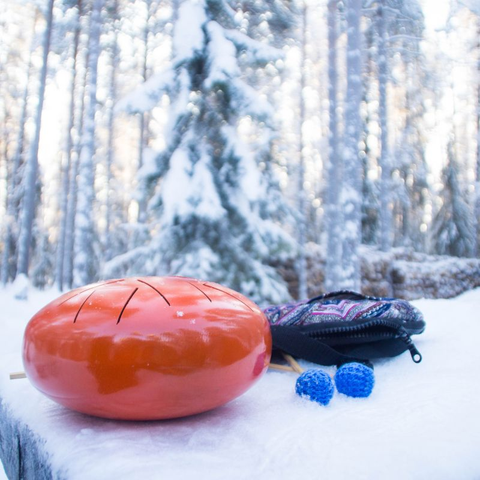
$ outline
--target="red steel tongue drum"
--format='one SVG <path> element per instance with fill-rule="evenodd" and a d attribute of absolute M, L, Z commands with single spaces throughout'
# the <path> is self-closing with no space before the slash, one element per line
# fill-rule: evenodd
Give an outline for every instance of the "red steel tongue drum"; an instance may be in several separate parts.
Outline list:
<path fill-rule="evenodd" d="M 271 337 L 268 322 L 258 306 L 242 295 L 218 284 L 181 277 L 145 277 L 105 281 L 68 292 L 46 306 L 31 319 L 25 331 L 23 357 L 26 373 L 33 385 L 51 399 L 73 410 L 100 417 L 129 420 L 146 420 L 176 418 L 206 411 L 227 403 L 243 393 L 261 377 L 268 367 L 271 354 Z"/>

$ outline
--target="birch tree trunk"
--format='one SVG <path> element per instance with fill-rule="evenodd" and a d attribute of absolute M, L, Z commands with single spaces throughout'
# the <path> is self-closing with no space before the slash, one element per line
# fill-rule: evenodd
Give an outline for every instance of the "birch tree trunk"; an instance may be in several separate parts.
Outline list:
<path fill-rule="evenodd" d="M 342 275 L 341 288 L 360 291 L 360 263 L 358 249 L 361 242 L 361 183 L 362 165 L 358 152 L 361 128 L 360 108 L 362 96 L 362 84 L 361 80 L 362 68 L 362 56 L 360 24 L 362 9 L 362 0 L 347 0 L 346 5 L 347 35 L 347 86 L 345 112 L 345 140 L 343 166 L 343 185 L 341 197 L 341 203 L 344 217 L 342 226 L 343 238 L 342 267 Z"/>
<path fill-rule="evenodd" d="M 38 157 L 39 145 L 42 122 L 42 115 L 46 86 L 48 54 L 50 49 L 53 21 L 53 8 L 54 0 L 49 0 L 47 5 L 46 20 L 46 25 L 43 39 L 42 50 L 42 65 L 39 77 L 38 104 L 36 109 L 34 125 L 34 134 L 30 147 L 25 172 L 24 184 L 23 203 L 20 221 L 20 230 L 18 243 L 17 274 L 28 276 L 29 260 L 33 226 L 35 211 L 36 186 L 38 171 Z"/>
<path fill-rule="evenodd" d="M 78 180 L 78 190 L 76 210 L 75 231 L 73 285 L 80 286 L 91 282 L 95 276 L 97 268 L 95 261 L 94 243 L 95 238 L 93 212 L 95 195 L 94 188 L 95 177 L 94 172 L 95 138 L 95 116 L 97 105 L 96 95 L 97 91 L 97 79 L 98 63 L 100 52 L 100 40 L 102 21 L 102 10 L 105 0 L 93 0 L 88 45 L 89 54 L 85 104 L 84 121 L 79 161 Z"/>
<path fill-rule="evenodd" d="M 113 0 L 112 4 L 113 38 L 111 50 L 111 67 L 109 83 L 109 98 L 110 104 L 108 114 L 108 122 L 107 133 L 108 137 L 107 144 L 106 162 L 107 184 L 106 200 L 105 233 L 104 249 L 106 262 L 114 256 L 112 249 L 111 233 L 112 225 L 112 208 L 113 174 L 112 170 L 114 161 L 115 153 L 114 141 L 115 137 L 115 124 L 114 105 L 117 95 L 116 73 L 118 68 L 118 49 L 116 23 L 118 19 L 117 10 L 117 0 Z"/>
<path fill-rule="evenodd" d="M 73 131 L 75 123 L 75 88 L 77 72 L 77 65 L 76 65 L 78 53 L 80 30 L 81 0 L 77 0 L 77 16 L 74 37 L 72 57 L 70 97 L 69 116 L 65 149 L 65 160 L 62 173 L 62 192 L 60 204 L 60 210 L 61 219 L 58 244 L 57 246 L 56 273 L 56 281 L 57 287 L 61 292 L 64 287 L 65 244 L 66 245 L 68 215 L 73 215 L 72 210 L 69 210 L 69 196 L 71 195 L 70 186 L 70 180 L 72 167 L 73 141 Z"/>
<path fill-rule="evenodd" d="M 65 242 L 65 250 L 63 264 L 63 278 L 64 285 L 68 288 L 72 288 L 73 284 L 73 274 L 75 231 L 77 199 L 78 187 L 77 180 L 79 168 L 79 159 L 81 144 L 81 137 L 83 130 L 83 125 L 85 106 L 85 96 L 89 58 L 89 52 L 87 48 L 85 57 L 82 61 L 83 56 L 82 49 L 79 48 L 76 61 L 77 76 L 72 94 L 76 100 L 75 103 L 74 122 L 75 140 L 72 146 L 72 155 L 68 189 L 69 193 L 67 207 Z M 80 18 L 82 17 L 83 2 L 79 2 Z M 82 27 L 80 22 L 80 40 Z"/>
<path fill-rule="evenodd" d="M 148 78 L 149 44 L 150 23 L 152 4 L 152 0 L 145 0 L 146 14 L 145 25 L 143 33 L 143 39 L 144 49 L 142 67 L 142 77 L 144 82 L 146 82 Z M 138 156 L 138 170 L 140 170 L 143 165 L 145 148 L 147 147 L 149 134 L 148 129 L 148 112 L 141 112 L 139 119 L 139 133 Z M 137 219 L 138 223 L 142 224 L 146 222 L 147 199 L 146 191 L 141 193 L 138 204 L 138 212 Z"/>
<path fill-rule="evenodd" d="M 340 285 L 342 264 L 342 247 L 341 236 L 342 212 L 340 206 L 340 197 L 342 178 L 342 167 L 339 152 L 338 118 L 337 111 L 338 104 L 337 99 L 338 80 L 337 59 L 337 42 L 338 38 L 337 25 L 337 6 L 338 0 L 330 0 L 328 4 L 328 41 L 329 55 L 328 72 L 329 84 L 328 88 L 329 100 L 329 155 L 327 175 L 327 210 L 326 214 L 327 224 L 327 250 L 325 280 L 325 289 L 329 291 L 338 289 Z"/>
<path fill-rule="evenodd" d="M 479 246 L 480 238 L 480 14 L 477 18 L 477 37 L 478 41 L 477 46 L 477 120 L 477 140 L 475 178 L 475 194 L 474 217 L 476 232 L 474 256 L 478 256 L 480 252 L 480 244 Z"/>
<path fill-rule="evenodd" d="M 379 119 L 381 135 L 380 136 L 380 155 L 379 164 L 381 168 L 380 197 L 380 246 L 382 251 L 388 251 L 392 248 L 393 242 L 392 201 L 391 161 L 389 148 L 387 96 L 388 69 L 387 36 L 387 24 L 386 11 L 384 7 L 384 0 L 378 0 L 377 16 L 378 28 L 378 72 L 379 94 Z"/>
<path fill-rule="evenodd" d="M 307 272 L 306 249 L 306 241 L 307 203 L 306 193 L 304 185 L 305 181 L 305 164 L 304 149 L 305 145 L 303 131 L 303 125 L 305 121 L 305 101 L 304 97 L 305 81 L 306 38 L 307 16 L 307 7 L 305 2 L 302 8 L 302 26 L 301 51 L 300 68 L 301 66 L 300 89 L 299 134 L 299 154 L 298 175 L 297 198 L 297 204 L 299 215 L 299 220 L 297 228 L 298 254 L 296 263 L 296 267 L 298 278 L 298 298 L 303 299 L 307 298 Z"/>

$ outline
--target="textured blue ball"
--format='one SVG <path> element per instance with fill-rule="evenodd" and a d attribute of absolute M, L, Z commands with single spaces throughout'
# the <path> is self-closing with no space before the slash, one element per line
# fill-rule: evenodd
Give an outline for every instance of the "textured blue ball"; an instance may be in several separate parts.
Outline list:
<path fill-rule="evenodd" d="M 296 393 L 300 396 L 314 401 L 323 405 L 327 405 L 330 401 L 334 392 L 334 387 L 332 379 L 328 374 L 321 370 L 316 369 L 312 369 L 304 372 L 299 376 L 296 382 Z"/>
<path fill-rule="evenodd" d="M 369 396 L 373 389 L 375 381 L 374 376 L 373 369 L 361 363 L 354 362 L 345 364 L 338 369 L 334 377 L 337 391 L 351 397 L 360 398 L 364 398 Z"/>

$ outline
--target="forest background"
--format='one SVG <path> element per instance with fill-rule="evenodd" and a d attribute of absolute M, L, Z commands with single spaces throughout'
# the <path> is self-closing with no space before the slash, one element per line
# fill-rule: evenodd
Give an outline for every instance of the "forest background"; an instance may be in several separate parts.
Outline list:
<path fill-rule="evenodd" d="M 313 246 L 323 252 L 324 289 L 361 289 L 360 249 L 371 245 L 369 252 L 401 249 L 428 254 L 478 258 L 480 230 L 480 6 L 477 1 L 339 0 L 1 0 L 0 5 L 0 244 L 2 285 L 15 283 L 20 296 L 29 282 L 39 288 L 56 285 L 61 291 L 102 279 L 130 275 L 185 275 L 220 282 L 260 302 L 281 302 L 291 296 L 280 268 L 290 261 L 295 266 L 298 288 L 294 296 L 308 296 L 308 252 Z"/>

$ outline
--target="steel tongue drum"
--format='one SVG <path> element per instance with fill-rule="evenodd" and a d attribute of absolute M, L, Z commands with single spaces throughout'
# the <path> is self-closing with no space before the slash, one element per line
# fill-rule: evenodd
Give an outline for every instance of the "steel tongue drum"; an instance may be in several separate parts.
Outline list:
<path fill-rule="evenodd" d="M 100 417 L 128 420 L 150 420 L 182 417 L 210 410 L 229 402 L 249 389 L 267 370 L 271 355 L 271 338 L 268 322 L 258 306 L 241 294 L 218 284 L 182 277 L 142 277 L 107 281 L 82 287 L 64 294 L 43 308 L 29 322 L 24 335 L 23 360 L 27 377 L 36 388 L 56 402 L 76 411 Z"/>

